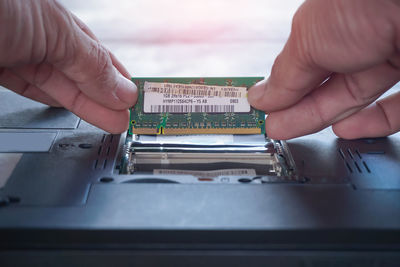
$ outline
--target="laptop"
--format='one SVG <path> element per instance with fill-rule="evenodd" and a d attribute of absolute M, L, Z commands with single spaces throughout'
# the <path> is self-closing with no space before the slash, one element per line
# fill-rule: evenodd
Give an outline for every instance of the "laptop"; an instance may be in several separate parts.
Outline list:
<path fill-rule="evenodd" d="M 0 266 L 253 266 L 400 266 L 400 134 L 395 134 L 385 138 L 371 138 L 348 141 L 337 138 L 330 129 L 289 141 L 271 140 L 265 135 L 218 135 L 176 136 L 120 134 L 111 135 L 87 123 L 65 109 L 47 107 L 0 88 Z"/>

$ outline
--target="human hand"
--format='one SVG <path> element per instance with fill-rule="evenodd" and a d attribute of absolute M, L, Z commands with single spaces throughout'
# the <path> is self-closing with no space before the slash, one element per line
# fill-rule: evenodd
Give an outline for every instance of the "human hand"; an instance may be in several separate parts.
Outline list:
<path fill-rule="evenodd" d="M 316 132 L 332 124 L 335 135 L 348 139 L 383 136 L 389 135 L 400 130 L 400 91 L 374 103 L 377 98 L 400 80 L 400 1 L 396 0 L 307 0 L 299 9 L 294 17 L 290 36 L 283 50 L 274 63 L 269 79 L 261 82 L 250 89 L 248 98 L 251 105 L 269 114 L 266 121 L 266 128 L 268 136 L 275 139 L 287 139 Z"/>
<path fill-rule="evenodd" d="M 111 133 L 121 133 L 127 129 L 129 120 L 128 108 L 135 104 L 137 97 L 137 88 L 130 80 L 130 75 L 114 55 L 103 46 L 85 24 L 55 0 L 0 0 L 0 84 L 19 94 L 52 106 L 65 107 L 83 119 Z"/>

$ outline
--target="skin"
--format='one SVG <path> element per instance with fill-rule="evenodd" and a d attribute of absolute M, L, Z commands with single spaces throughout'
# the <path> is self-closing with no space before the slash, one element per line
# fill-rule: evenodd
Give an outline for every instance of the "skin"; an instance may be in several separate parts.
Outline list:
<path fill-rule="evenodd" d="M 101 44 L 86 25 L 56 1 L 50 0 L 0 0 L 0 65 L 0 84 L 19 94 L 51 106 L 60 107 L 65 107 L 86 121 L 111 133 L 121 133 L 127 129 L 129 120 L 128 108 L 134 105 L 137 99 L 137 87 L 129 80 L 130 76 L 123 66 L 110 51 Z"/>
<path fill-rule="evenodd" d="M 269 137 L 276 139 L 288 139 L 316 132 L 331 125 L 336 135 L 346 139 L 387 136 L 400 130 L 400 91 L 377 101 L 379 96 L 392 87 L 400 80 L 400 0 L 306 0 L 294 16 L 291 34 L 285 46 L 275 61 L 269 78 L 261 82 L 250 89 L 248 98 L 251 105 L 267 112 L 266 130 Z"/>

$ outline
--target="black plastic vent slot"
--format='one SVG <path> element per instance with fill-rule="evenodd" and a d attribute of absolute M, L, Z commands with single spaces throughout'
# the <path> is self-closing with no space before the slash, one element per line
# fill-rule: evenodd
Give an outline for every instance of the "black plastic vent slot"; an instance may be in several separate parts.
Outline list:
<path fill-rule="evenodd" d="M 370 172 L 371 174 L 371 171 L 369 167 L 365 161 L 362 161 L 363 165 L 369 174 Z"/>
<path fill-rule="evenodd" d="M 94 161 L 93 165 L 93 169 L 98 170 L 103 170 L 107 168 L 109 164 L 108 163 L 112 160 L 109 157 L 114 146 L 114 141 L 117 140 L 114 136 L 115 135 L 108 135 L 104 134 L 100 142 L 99 147 L 97 151 L 97 157 Z"/>
<path fill-rule="evenodd" d="M 350 174 L 357 173 L 371 173 L 371 170 L 368 165 L 363 159 L 362 155 L 358 149 L 348 148 L 339 148 L 339 150 L 338 151 L 346 166 L 350 173 Z"/>

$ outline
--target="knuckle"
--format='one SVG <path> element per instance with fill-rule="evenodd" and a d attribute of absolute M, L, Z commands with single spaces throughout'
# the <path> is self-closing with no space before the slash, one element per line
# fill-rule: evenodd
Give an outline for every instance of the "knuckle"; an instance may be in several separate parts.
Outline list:
<path fill-rule="evenodd" d="M 27 95 L 32 86 L 31 84 L 27 83 L 20 89 L 22 90 L 18 93 L 21 95 L 27 97 Z"/>
<path fill-rule="evenodd" d="M 349 74 L 343 76 L 344 84 L 345 88 L 357 106 L 360 105 L 360 106 L 370 102 L 373 101 L 376 95 L 375 94 L 371 95 L 371 93 L 366 90 L 365 89 L 362 85 L 362 83 L 358 77 L 355 75 Z"/>
<path fill-rule="evenodd" d="M 92 55 L 94 57 L 96 57 L 96 66 L 93 67 L 93 78 L 99 86 L 98 90 L 102 91 L 105 94 L 109 95 L 110 99 L 120 100 L 117 95 L 117 91 L 119 86 L 118 79 L 116 79 L 115 71 L 113 66 L 112 61 L 108 52 L 100 43 L 94 41 L 95 45 L 93 46 Z"/>
<path fill-rule="evenodd" d="M 330 119 L 326 118 L 325 113 L 323 110 L 323 107 L 315 96 L 316 95 L 310 94 L 309 96 L 311 103 L 309 104 L 310 110 L 309 108 L 310 115 L 309 117 L 314 119 L 315 122 L 316 120 L 316 125 L 324 125 L 328 124 L 329 120 Z"/>
<path fill-rule="evenodd" d="M 83 95 L 81 91 L 80 91 L 75 94 L 75 95 L 71 100 L 66 106 L 66 108 L 76 114 L 81 114 L 82 107 L 85 105 L 86 99 L 84 95 Z"/>
<path fill-rule="evenodd" d="M 109 59 L 107 54 L 102 47 L 98 42 L 92 41 L 86 46 L 80 47 L 76 50 L 75 59 L 71 64 L 72 66 L 74 75 L 77 82 L 84 84 L 92 83 L 92 81 L 96 81 L 100 84 L 107 83 L 107 81 L 110 71 L 111 60 Z"/>
<path fill-rule="evenodd" d="M 100 79 L 105 79 L 110 72 L 111 66 L 112 64 L 108 53 L 102 45 L 97 42 L 93 42 L 96 43 L 95 48 L 95 52 L 94 56 L 96 57 L 97 61 L 97 65 L 95 68 L 96 78 L 102 80 Z"/>
<path fill-rule="evenodd" d="M 43 19 L 45 23 L 43 27 L 45 29 L 46 49 L 47 54 L 46 59 L 56 65 L 67 65 L 72 63 L 76 56 L 78 49 L 79 36 L 76 35 L 76 31 L 74 29 L 71 13 L 56 1 L 52 1 L 44 0 L 48 6 L 45 10 L 47 11 Z"/>
<path fill-rule="evenodd" d="M 293 29 L 296 30 L 300 28 L 303 23 L 304 19 L 304 12 L 306 11 L 307 7 L 306 3 L 305 3 L 298 8 L 293 16 L 292 23 L 292 31 Z"/>
<path fill-rule="evenodd" d="M 88 74 L 87 78 L 91 79 L 100 80 L 100 81 L 109 74 L 109 70 L 111 62 L 107 53 L 100 43 L 94 41 L 90 43 L 89 47 L 85 53 L 85 57 L 81 61 L 85 67 L 83 70 Z M 92 65 L 88 65 L 89 62 Z"/>
<path fill-rule="evenodd" d="M 306 27 L 303 18 L 302 13 L 300 8 L 295 14 L 293 18 L 290 37 L 289 38 L 289 42 L 293 43 L 291 48 L 293 48 L 294 52 L 298 54 L 298 50 L 305 50 L 305 44 L 304 40 L 306 36 L 303 33 L 304 27 Z"/>
<path fill-rule="evenodd" d="M 399 72 L 399 80 L 400 78 L 400 53 L 394 57 L 390 58 L 387 63 L 395 70 L 398 72 Z"/>
<path fill-rule="evenodd" d="M 397 130 L 395 126 L 393 124 L 390 118 L 389 111 L 388 113 L 382 101 L 377 101 L 376 104 L 377 108 L 381 111 L 383 117 L 387 128 L 389 131 L 390 132 L 395 132 Z"/>
<path fill-rule="evenodd" d="M 305 3 L 297 10 L 293 18 L 292 23 L 291 33 L 286 47 L 287 51 L 291 54 L 292 60 L 297 66 L 296 67 L 304 68 L 310 65 L 316 65 L 318 55 L 319 51 L 319 45 L 322 38 L 319 33 L 316 29 L 316 25 L 310 21 L 309 17 L 313 14 L 309 14 L 312 10 L 310 12 L 310 7 Z"/>
<path fill-rule="evenodd" d="M 271 76 L 276 77 L 280 77 L 282 74 L 281 67 L 280 67 L 282 63 L 282 54 L 279 54 L 275 59 L 273 65 L 271 69 Z"/>
<path fill-rule="evenodd" d="M 106 49 L 100 44 L 96 42 L 97 43 L 96 47 L 95 57 L 96 55 L 97 62 L 96 66 L 94 68 L 94 76 L 93 78 L 100 84 L 102 88 L 99 89 L 101 89 L 113 92 L 118 86 L 117 80 L 115 79 L 114 70 L 111 59 Z"/>
<path fill-rule="evenodd" d="M 33 84 L 40 88 L 41 87 L 42 87 L 53 77 L 54 69 L 55 68 L 50 65 L 45 63 L 42 63 L 37 66 L 34 71 L 33 82 Z"/>

